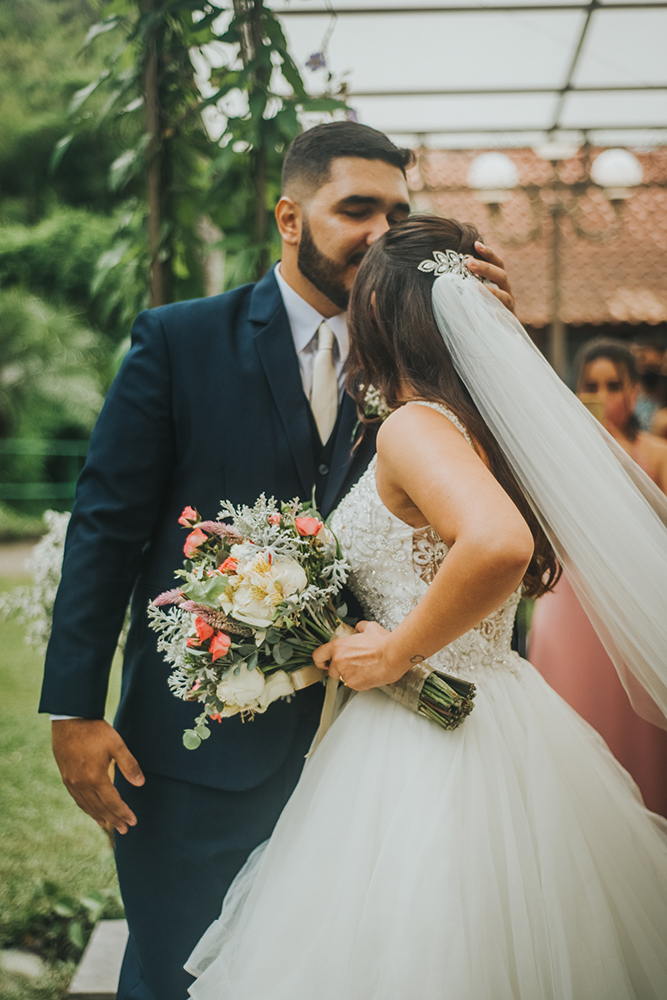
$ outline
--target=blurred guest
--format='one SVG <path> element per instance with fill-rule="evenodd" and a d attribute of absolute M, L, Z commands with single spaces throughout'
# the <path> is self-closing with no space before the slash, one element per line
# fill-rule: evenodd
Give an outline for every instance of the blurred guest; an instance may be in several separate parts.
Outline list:
<path fill-rule="evenodd" d="M 529 659 L 558 693 L 600 733 L 617 759 L 632 775 L 639 786 L 647 807 L 667 817 L 667 733 L 639 717 L 633 710 L 613 665 L 567 579 L 563 576 L 554 591 L 539 599 L 534 613 L 529 642 Z M 599 339 L 586 344 L 578 356 L 577 394 L 586 402 L 592 401 L 607 430 L 663 491 L 667 494 L 667 443 L 640 429 L 635 409 L 639 388 L 639 378 L 633 352 L 621 341 Z"/>
<path fill-rule="evenodd" d="M 664 439 L 667 439 L 667 349 L 664 353 L 660 377 L 662 385 L 663 404 L 654 414 L 650 430 L 654 434 Z"/>
<path fill-rule="evenodd" d="M 656 336 L 650 335 L 636 339 L 631 346 L 640 382 L 636 406 L 636 414 L 641 428 L 646 431 L 653 430 L 654 419 L 658 411 L 667 407 L 667 379 L 665 379 L 663 367 L 666 355 L 664 343 Z"/>

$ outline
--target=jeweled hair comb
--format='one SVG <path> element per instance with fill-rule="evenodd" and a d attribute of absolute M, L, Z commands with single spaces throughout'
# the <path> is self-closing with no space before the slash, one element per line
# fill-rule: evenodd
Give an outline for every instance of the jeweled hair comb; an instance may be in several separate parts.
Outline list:
<path fill-rule="evenodd" d="M 462 278 L 473 277 L 477 277 L 469 269 L 465 263 L 465 259 L 464 255 L 451 250 L 443 252 L 435 250 L 433 253 L 434 260 L 428 259 L 422 261 L 418 266 L 418 270 L 429 273 L 434 273 L 436 277 L 446 273 L 459 274 Z"/>

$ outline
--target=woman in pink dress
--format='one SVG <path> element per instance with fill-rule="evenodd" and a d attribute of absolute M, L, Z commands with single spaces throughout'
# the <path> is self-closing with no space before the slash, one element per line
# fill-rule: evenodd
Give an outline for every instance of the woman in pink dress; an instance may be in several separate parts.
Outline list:
<path fill-rule="evenodd" d="M 667 817 L 667 733 L 641 718 L 633 710 L 613 665 L 567 579 L 562 576 L 554 591 L 541 598 L 536 605 L 530 636 L 528 657 L 552 687 L 586 720 L 599 732 L 617 759 L 630 773 L 638 784 L 648 808 Z M 632 352 L 620 341 L 597 339 L 585 345 L 579 355 L 577 391 L 583 401 L 597 403 L 597 413 L 607 429 L 624 449 L 663 491 L 667 494 L 667 444 L 658 437 L 640 430 L 634 411 L 640 384 Z"/>

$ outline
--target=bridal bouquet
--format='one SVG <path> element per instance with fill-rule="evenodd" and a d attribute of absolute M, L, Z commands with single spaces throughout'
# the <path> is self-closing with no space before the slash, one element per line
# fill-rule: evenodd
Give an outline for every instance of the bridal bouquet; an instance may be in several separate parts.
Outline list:
<path fill-rule="evenodd" d="M 149 607 L 150 626 L 159 634 L 158 647 L 173 668 L 167 683 L 178 698 L 202 704 L 204 709 L 182 738 L 187 749 L 194 749 L 210 735 L 207 722 L 239 714 L 246 719 L 265 712 L 272 702 L 293 696 L 296 691 L 328 677 L 312 663 L 312 651 L 333 638 L 355 631 L 344 620 L 348 610 L 338 596 L 350 570 L 334 535 L 313 506 L 297 500 L 279 505 L 262 495 L 252 508 L 223 501 L 219 521 L 205 521 L 193 507 L 186 507 L 178 522 L 189 530 L 184 546 L 185 562 L 175 573 L 180 585 L 156 597 Z M 446 728 L 455 728 L 471 710 L 474 685 L 454 678 L 445 678 L 421 665 L 417 676 L 411 671 L 398 683 L 382 690 Z M 327 687 L 328 712 L 332 718 L 336 680 Z"/>

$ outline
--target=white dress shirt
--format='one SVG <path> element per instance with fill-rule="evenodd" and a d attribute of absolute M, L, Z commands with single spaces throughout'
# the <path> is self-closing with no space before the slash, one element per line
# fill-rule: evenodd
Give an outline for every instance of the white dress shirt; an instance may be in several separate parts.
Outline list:
<path fill-rule="evenodd" d="M 339 384 L 339 404 L 342 398 L 344 390 L 343 367 L 348 353 L 349 345 L 345 312 L 326 318 L 319 313 L 286 283 L 280 272 L 280 263 L 275 266 L 274 272 L 287 314 L 298 359 L 304 392 L 309 400 L 312 386 L 314 361 L 317 350 L 317 330 L 324 319 L 333 330 L 335 341 L 332 356 Z M 79 717 L 73 716 L 51 714 L 51 721 L 65 720 Z"/>

